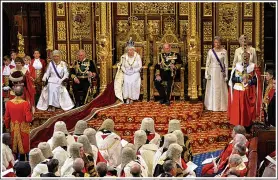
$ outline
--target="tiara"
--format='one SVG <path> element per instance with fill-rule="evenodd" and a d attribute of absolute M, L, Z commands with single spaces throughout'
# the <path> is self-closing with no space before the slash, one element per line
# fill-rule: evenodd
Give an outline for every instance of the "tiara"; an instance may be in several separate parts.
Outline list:
<path fill-rule="evenodd" d="M 132 37 L 130 37 L 129 41 L 127 43 L 127 47 L 134 47 L 134 41 L 132 41 Z"/>

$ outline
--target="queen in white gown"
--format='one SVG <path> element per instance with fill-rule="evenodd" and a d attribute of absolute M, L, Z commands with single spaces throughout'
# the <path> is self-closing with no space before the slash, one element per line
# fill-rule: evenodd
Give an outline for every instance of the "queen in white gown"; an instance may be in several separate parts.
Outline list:
<path fill-rule="evenodd" d="M 136 52 L 135 51 L 134 43 L 130 40 L 126 49 L 126 53 L 121 56 L 120 62 L 118 65 L 118 71 L 115 78 L 115 93 L 118 98 L 122 100 L 125 99 L 127 104 L 131 104 L 134 100 L 139 100 L 141 82 L 140 71 L 142 67 L 142 63 L 140 55 Z M 118 89 L 117 87 L 118 84 Z"/>
<path fill-rule="evenodd" d="M 216 36 L 214 39 L 214 48 L 209 50 L 207 56 L 206 65 L 205 78 L 207 79 L 206 88 L 205 98 L 204 103 L 205 107 L 207 110 L 216 111 L 227 111 L 228 101 L 228 89 L 227 85 L 228 75 L 228 61 L 227 52 L 221 45 L 221 41 L 220 37 Z M 217 56 L 220 62 L 220 64 L 218 61 L 216 57 Z"/>
<path fill-rule="evenodd" d="M 48 81 L 48 83 L 43 89 L 37 105 L 37 108 L 41 110 L 45 110 L 54 111 L 56 107 L 57 108 L 61 108 L 64 110 L 69 110 L 73 108 L 74 104 L 66 88 L 63 84 L 63 81 L 69 77 L 69 73 L 67 68 L 67 64 L 63 61 L 60 60 L 61 55 L 60 51 L 56 50 L 54 50 L 52 54 L 53 55 L 53 59 L 49 64 L 45 73 L 42 80 L 44 82 Z"/>

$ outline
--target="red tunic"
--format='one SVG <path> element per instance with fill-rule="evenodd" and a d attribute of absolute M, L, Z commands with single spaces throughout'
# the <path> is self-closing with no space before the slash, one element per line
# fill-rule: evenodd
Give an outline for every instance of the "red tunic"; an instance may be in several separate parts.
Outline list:
<path fill-rule="evenodd" d="M 260 116 L 260 107 L 262 99 L 261 80 L 261 75 L 259 70 L 255 65 L 253 72 L 249 73 L 250 77 L 256 76 L 257 78 L 257 85 L 246 86 L 245 90 L 237 90 L 233 89 L 233 100 L 231 100 L 231 93 L 229 90 L 228 103 L 228 115 L 231 124 L 236 125 L 249 126 L 251 125 L 253 120 L 257 120 L 255 119 Z"/>
<path fill-rule="evenodd" d="M 12 100 L 9 100 L 6 104 L 5 121 L 5 125 L 7 129 L 10 129 L 12 142 L 12 151 L 15 153 L 25 154 L 29 152 L 30 150 L 30 141 L 29 137 L 30 131 L 30 127 L 29 123 L 32 122 L 32 115 L 29 103 L 21 98 L 22 97 L 17 97 Z"/>

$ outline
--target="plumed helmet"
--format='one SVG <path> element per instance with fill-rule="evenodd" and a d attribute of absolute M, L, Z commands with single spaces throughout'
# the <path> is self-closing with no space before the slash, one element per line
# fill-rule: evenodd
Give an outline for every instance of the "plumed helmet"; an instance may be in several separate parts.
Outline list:
<path fill-rule="evenodd" d="M 81 158 L 80 153 L 80 148 L 83 147 L 83 144 L 76 142 L 75 142 L 71 144 L 69 148 L 69 151 L 70 155 L 73 159 L 77 158 Z"/>
<path fill-rule="evenodd" d="M 60 131 L 56 131 L 58 132 L 54 132 L 52 139 L 52 145 L 53 143 L 52 148 L 53 151 L 56 147 L 60 146 L 62 147 L 67 146 L 67 141 L 64 133 Z"/>
<path fill-rule="evenodd" d="M 56 148 L 52 151 L 54 155 L 53 154 L 53 159 L 57 159 L 59 162 L 59 167 L 61 167 L 65 164 L 64 163 L 69 156 L 67 151 L 63 149 L 63 148 L 59 146 L 59 147 Z"/>
<path fill-rule="evenodd" d="M 91 145 L 96 145 L 96 136 L 95 136 L 96 134 L 96 130 L 92 128 L 88 128 L 84 130 L 83 134 L 87 136 L 89 141 Z"/>
<path fill-rule="evenodd" d="M 80 120 L 76 123 L 74 133 L 76 135 L 82 135 L 84 131 L 87 127 L 87 122 L 83 120 Z"/>
<path fill-rule="evenodd" d="M 53 157 L 53 155 L 50 145 L 46 142 L 42 142 L 38 144 L 38 147 L 41 151 L 43 155 L 46 159 L 48 159 L 52 157 Z"/>
<path fill-rule="evenodd" d="M 177 137 L 177 142 L 180 146 L 184 146 L 184 135 L 182 131 L 180 130 L 175 130 L 174 132 L 173 130 L 173 135 L 174 133 Z"/>
<path fill-rule="evenodd" d="M 136 151 L 130 147 L 124 147 L 122 151 L 122 161 L 121 166 L 122 168 L 126 166 L 125 165 L 132 161 L 136 160 Z"/>
<path fill-rule="evenodd" d="M 179 159 L 181 156 L 182 151 L 183 151 L 182 147 L 178 144 L 176 143 L 174 143 L 170 145 L 167 151 L 166 156 L 173 160 L 174 161 L 180 160 Z"/>
<path fill-rule="evenodd" d="M 137 151 L 142 145 L 146 144 L 147 138 L 146 132 L 143 130 L 137 130 L 134 135 L 134 144 L 136 148 Z"/>
<path fill-rule="evenodd" d="M 37 166 L 36 165 L 45 160 L 45 158 L 42 153 L 42 152 L 39 148 L 36 148 L 32 149 L 29 153 L 29 162 L 32 169 L 33 169 Z"/>
<path fill-rule="evenodd" d="M 177 138 L 175 134 L 171 133 L 170 134 L 166 134 L 164 138 L 164 141 L 163 148 L 169 148 L 170 144 L 177 143 Z"/>
<path fill-rule="evenodd" d="M 101 130 L 107 130 L 113 132 L 114 132 L 114 121 L 111 119 L 106 119 L 102 124 L 100 128 L 98 129 Z"/>
<path fill-rule="evenodd" d="M 84 152 L 92 155 L 93 153 L 91 145 L 86 135 L 81 135 L 80 137 L 79 135 L 77 142 L 83 144 Z"/>
<path fill-rule="evenodd" d="M 65 122 L 61 121 L 57 121 L 54 126 L 54 132 L 59 131 L 63 132 L 66 136 L 67 135 L 69 134 L 66 126 Z"/>
<path fill-rule="evenodd" d="M 148 118 L 145 118 L 142 120 L 140 130 L 148 131 L 152 133 L 155 133 L 154 120 L 152 118 L 146 117 Z"/>
<path fill-rule="evenodd" d="M 176 119 L 171 120 L 169 122 L 168 129 L 168 133 L 170 133 L 174 131 L 175 130 L 181 130 L 180 121 Z"/>

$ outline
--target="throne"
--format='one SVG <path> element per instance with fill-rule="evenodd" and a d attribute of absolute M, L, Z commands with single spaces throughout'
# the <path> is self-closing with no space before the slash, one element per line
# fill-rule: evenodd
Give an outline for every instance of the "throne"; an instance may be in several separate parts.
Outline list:
<path fill-rule="evenodd" d="M 146 41 L 144 41 L 132 24 L 127 28 L 130 28 L 128 32 L 120 34 L 119 39 L 118 37 L 116 48 L 117 46 L 117 60 L 116 64 L 113 65 L 113 77 L 114 79 L 117 71 L 117 64 L 119 61 L 121 57 L 125 52 L 126 45 L 130 38 L 131 37 L 134 42 L 134 46 L 136 50 L 136 51 L 141 57 L 142 62 L 141 79 L 140 95 L 144 96 L 143 97 L 143 101 L 147 101 L 148 96 L 147 82 L 147 77 L 148 65 L 150 61 L 149 58 L 147 51 L 148 45 Z"/>
<path fill-rule="evenodd" d="M 179 41 L 177 37 L 170 27 L 168 27 L 168 28 L 160 41 L 155 42 L 154 53 L 154 57 L 152 66 L 150 68 L 150 100 L 154 100 L 155 95 L 156 96 L 160 96 L 154 85 L 154 75 L 155 65 L 157 64 L 159 56 L 162 51 L 163 47 L 163 44 L 168 43 L 172 46 L 171 47 L 172 51 L 180 54 L 181 59 L 182 63 L 181 68 L 177 69 L 177 73 L 175 78 L 174 81 L 171 97 L 180 97 L 180 101 L 184 99 L 184 79 L 185 67 L 184 69 L 185 61 L 185 46 L 183 41 Z"/>

